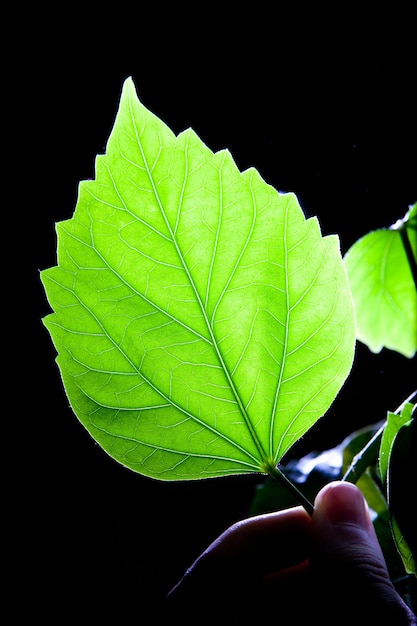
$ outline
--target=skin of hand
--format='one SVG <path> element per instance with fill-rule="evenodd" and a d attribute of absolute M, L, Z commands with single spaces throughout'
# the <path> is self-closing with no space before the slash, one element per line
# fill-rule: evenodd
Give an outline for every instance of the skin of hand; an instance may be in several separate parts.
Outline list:
<path fill-rule="evenodd" d="M 310 623 L 354 626 L 380 624 L 391 626 L 417 626 L 417 618 L 397 592 L 389 576 L 384 557 L 376 536 L 366 503 L 359 489 L 351 483 L 336 481 L 326 485 L 317 495 L 312 518 L 301 506 L 252 517 L 236 523 L 218 537 L 197 559 L 167 596 L 164 612 L 168 618 L 178 618 L 182 624 L 213 621 L 217 624 L 251 624 L 255 621 L 271 620 L 271 624 L 289 624 L 293 626 Z"/>

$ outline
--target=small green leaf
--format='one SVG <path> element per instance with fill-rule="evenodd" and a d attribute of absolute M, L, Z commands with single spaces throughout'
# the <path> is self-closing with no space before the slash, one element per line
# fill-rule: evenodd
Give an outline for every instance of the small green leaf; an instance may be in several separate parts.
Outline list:
<path fill-rule="evenodd" d="M 417 578 L 417 558 L 411 549 L 405 538 L 401 528 L 399 525 L 395 516 L 391 517 L 391 527 L 396 547 L 401 557 L 405 570 L 408 574 L 412 574 Z"/>
<path fill-rule="evenodd" d="M 417 424 L 412 415 L 411 419 L 400 428 L 392 446 L 389 467 L 388 490 L 388 500 L 390 507 L 390 517 L 393 534 L 397 548 L 403 560 L 406 571 L 417 576 L 417 536 L 415 530 L 415 520 L 410 513 L 410 508 L 414 508 L 417 486 L 417 478 L 415 454 L 417 449 Z"/>
<path fill-rule="evenodd" d="M 413 357 L 417 349 L 417 293 L 412 271 L 402 239 L 401 229 L 405 229 L 413 257 L 417 260 L 417 243 L 416 218 L 417 204 L 413 204 L 404 219 L 389 229 L 380 229 L 369 233 L 353 244 L 344 257 L 355 306 L 357 330 L 357 338 L 368 346 L 371 351 L 377 353 L 384 347 L 394 350 L 409 358 Z"/>
<path fill-rule="evenodd" d="M 316 218 L 306 220 L 294 194 L 278 194 L 253 168 L 240 173 L 227 149 L 213 154 L 190 128 L 177 136 L 138 100 L 131 78 L 125 82 L 116 120 L 104 155 L 97 156 L 95 180 L 82 182 L 73 218 L 58 224 L 58 265 L 40 273 L 53 312 L 44 319 L 58 353 L 57 361 L 72 409 L 92 436 L 116 461 L 144 475 L 164 480 L 197 479 L 241 473 L 268 471 L 329 408 L 351 369 L 355 343 L 354 313 L 349 286 L 336 235 L 323 237 Z"/>
<path fill-rule="evenodd" d="M 381 442 L 380 459 L 380 474 L 386 490 L 390 521 L 394 542 L 403 561 L 406 571 L 417 576 L 417 549 L 415 529 L 415 521 L 410 513 L 415 497 L 417 485 L 416 480 L 416 465 L 415 454 L 417 447 L 417 428 L 414 416 L 417 405 L 407 401 L 402 408 L 400 414 L 389 413 L 387 422 Z"/>
<path fill-rule="evenodd" d="M 379 461 L 379 466 L 382 482 L 386 484 L 388 470 L 392 448 L 396 437 L 400 429 L 410 420 L 414 406 L 416 406 L 411 402 L 406 402 L 399 413 L 388 412 L 386 425 L 383 432 L 380 446 Z"/>

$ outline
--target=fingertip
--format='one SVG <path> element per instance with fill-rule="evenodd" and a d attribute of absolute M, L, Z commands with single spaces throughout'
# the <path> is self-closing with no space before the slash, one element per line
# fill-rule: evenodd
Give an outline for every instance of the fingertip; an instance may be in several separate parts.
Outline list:
<path fill-rule="evenodd" d="M 377 623 L 383 616 L 383 623 L 398 624 L 414 624 L 410 619 L 410 612 L 392 583 L 383 552 L 373 525 L 366 500 L 359 487 L 346 481 L 334 481 L 324 486 L 316 496 L 312 522 L 311 545 L 309 563 L 310 570 L 313 574 L 312 580 L 319 590 L 325 585 L 337 605 L 341 605 L 348 596 L 359 599 L 356 606 L 362 605 L 362 616 L 368 624 L 368 616 L 372 618 L 369 623 Z M 346 623 L 354 622 L 357 616 L 354 602 L 352 611 L 350 606 L 345 607 Z"/>
<path fill-rule="evenodd" d="M 361 491 L 355 484 L 344 481 L 334 481 L 324 486 L 318 494 L 315 501 L 315 510 L 314 514 L 315 518 L 319 517 L 323 517 L 332 524 L 347 523 L 353 524 L 364 528 L 368 528 L 370 523 L 369 509 L 366 501 Z"/>

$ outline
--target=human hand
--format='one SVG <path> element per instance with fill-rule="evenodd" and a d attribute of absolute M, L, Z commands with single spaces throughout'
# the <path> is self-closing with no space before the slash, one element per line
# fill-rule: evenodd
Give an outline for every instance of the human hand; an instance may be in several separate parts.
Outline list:
<path fill-rule="evenodd" d="M 363 495 L 355 485 L 345 482 L 334 482 L 325 486 L 316 497 L 314 512 L 311 518 L 301 506 L 247 519 L 233 525 L 215 540 L 191 566 L 184 576 L 168 595 L 165 608 L 168 617 L 178 617 L 182 624 L 214 620 L 215 624 L 242 624 L 273 619 L 273 624 L 303 624 L 316 621 L 322 626 L 329 624 L 369 625 L 410 626 L 417 624 L 417 619 L 393 586 Z"/>

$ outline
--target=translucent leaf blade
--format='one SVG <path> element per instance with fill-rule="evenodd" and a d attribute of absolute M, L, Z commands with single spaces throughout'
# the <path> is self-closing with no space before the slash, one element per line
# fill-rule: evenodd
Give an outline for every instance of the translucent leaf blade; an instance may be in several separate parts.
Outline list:
<path fill-rule="evenodd" d="M 369 233 L 353 244 L 344 257 L 356 310 L 357 338 L 369 347 L 372 352 L 378 353 L 384 347 L 398 352 L 411 359 L 415 354 L 417 349 L 417 294 L 415 284 L 399 230 L 395 228 L 381 229 Z M 414 222 L 408 230 L 411 248 L 415 258 L 417 259 L 417 243 L 415 219 L 416 205 L 412 209 L 414 216 Z"/>
<path fill-rule="evenodd" d="M 262 471 L 271 463 L 277 463 L 293 444 L 327 411 L 351 369 L 355 340 L 353 307 L 337 236 L 322 237 L 317 219 L 306 220 L 294 194 L 280 194 L 264 182 L 254 168 L 240 174 L 228 150 L 212 153 L 190 129 L 176 136 L 139 102 L 130 78 L 125 84 L 116 121 L 104 155 L 97 157 L 95 180 L 82 182 L 73 218 L 58 225 L 58 265 L 42 272 L 41 276 L 53 313 L 44 319 L 58 353 L 58 362 L 65 388 L 75 414 L 104 449 L 119 462 L 143 474 L 162 479 L 189 479 Z"/>

